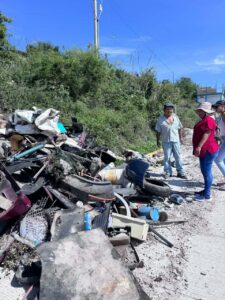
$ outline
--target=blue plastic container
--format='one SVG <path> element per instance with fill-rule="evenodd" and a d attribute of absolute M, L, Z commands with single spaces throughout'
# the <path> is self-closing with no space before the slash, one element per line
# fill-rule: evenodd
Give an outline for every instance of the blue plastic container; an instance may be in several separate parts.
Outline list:
<path fill-rule="evenodd" d="M 143 206 L 138 209 L 138 213 L 140 216 L 144 216 L 148 219 L 150 219 L 154 221 L 158 221 L 159 219 L 159 210 L 155 207 L 145 206 Z"/>
<path fill-rule="evenodd" d="M 84 215 L 84 225 L 85 231 L 88 231 L 92 229 L 91 217 L 89 213 L 87 211 Z"/>
<path fill-rule="evenodd" d="M 153 207 L 154 208 L 151 208 L 150 212 L 150 216 L 151 220 L 156 221 L 158 221 L 160 216 L 159 214 L 159 210 L 157 208 Z"/>
<path fill-rule="evenodd" d="M 133 183 L 137 185 L 142 188 L 143 188 L 143 182 L 145 174 L 150 165 L 149 163 L 140 159 L 133 159 L 129 161 L 126 167 L 126 174 L 129 180 Z"/>
<path fill-rule="evenodd" d="M 62 122 L 58 121 L 57 126 L 61 134 L 63 134 L 67 133 L 67 131 Z"/>

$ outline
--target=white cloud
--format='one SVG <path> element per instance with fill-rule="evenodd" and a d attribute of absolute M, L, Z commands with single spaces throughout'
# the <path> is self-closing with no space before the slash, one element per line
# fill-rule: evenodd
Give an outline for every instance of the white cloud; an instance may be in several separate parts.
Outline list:
<path fill-rule="evenodd" d="M 219 54 L 211 60 L 207 61 L 198 61 L 195 63 L 199 66 L 203 67 L 204 70 L 215 73 L 219 73 L 224 72 L 225 68 L 225 54 Z"/>
<path fill-rule="evenodd" d="M 215 57 L 213 61 L 214 65 L 225 65 L 225 54 L 221 54 L 223 55 L 217 55 L 219 56 Z"/>
<path fill-rule="evenodd" d="M 136 50 L 132 48 L 128 48 L 114 47 L 101 47 L 100 52 L 104 54 L 108 54 L 113 56 L 118 55 L 129 55 L 133 53 Z"/>

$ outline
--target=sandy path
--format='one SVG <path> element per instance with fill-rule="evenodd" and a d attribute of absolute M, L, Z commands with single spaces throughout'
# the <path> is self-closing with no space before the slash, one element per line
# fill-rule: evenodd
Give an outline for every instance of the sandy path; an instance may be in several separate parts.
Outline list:
<path fill-rule="evenodd" d="M 208 227 L 203 227 L 199 234 L 191 236 L 191 249 L 187 252 L 188 262 L 186 265 L 185 275 L 187 279 L 188 285 L 186 291 L 186 295 L 193 299 L 212 299 L 225 300 L 225 195 L 217 192 L 217 196 L 210 212 L 207 213 L 206 217 L 208 221 Z M 182 295 L 179 299 L 185 299 Z"/>

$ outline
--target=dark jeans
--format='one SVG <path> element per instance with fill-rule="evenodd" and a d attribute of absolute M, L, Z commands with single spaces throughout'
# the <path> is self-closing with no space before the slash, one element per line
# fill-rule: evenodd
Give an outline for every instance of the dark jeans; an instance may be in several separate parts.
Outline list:
<path fill-rule="evenodd" d="M 204 180 L 204 192 L 203 194 L 205 198 L 210 198 L 211 192 L 211 188 L 213 181 L 212 166 L 213 162 L 216 157 L 218 153 L 218 150 L 216 153 L 212 154 L 208 152 L 206 154 L 203 158 L 200 158 L 200 167 Z"/>

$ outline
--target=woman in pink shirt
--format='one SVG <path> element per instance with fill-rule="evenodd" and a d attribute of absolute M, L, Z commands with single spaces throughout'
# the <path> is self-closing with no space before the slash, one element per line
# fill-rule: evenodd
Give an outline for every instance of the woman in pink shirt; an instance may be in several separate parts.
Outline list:
<path fill-rule="evenodd" d="M 201 120 L 194 126 L 193 139 L 193 154 L 197 157 L 199 157 L 200 163 L 200 167 L 204 180 L 204 189 L 200 192 L 196 194 L 195 200 L 198 201 L 211 200 L 211 188 L 213 180 L 212 170 L 212 166 L 213 162 L 217 155 L 219 147 L 215 139 L 215 132 L 217 126 L 215 120 L 208 115 L 214 113 L 211 109 L 211 103 L 207 102 L 204 102 L 195 110 Z"/>

